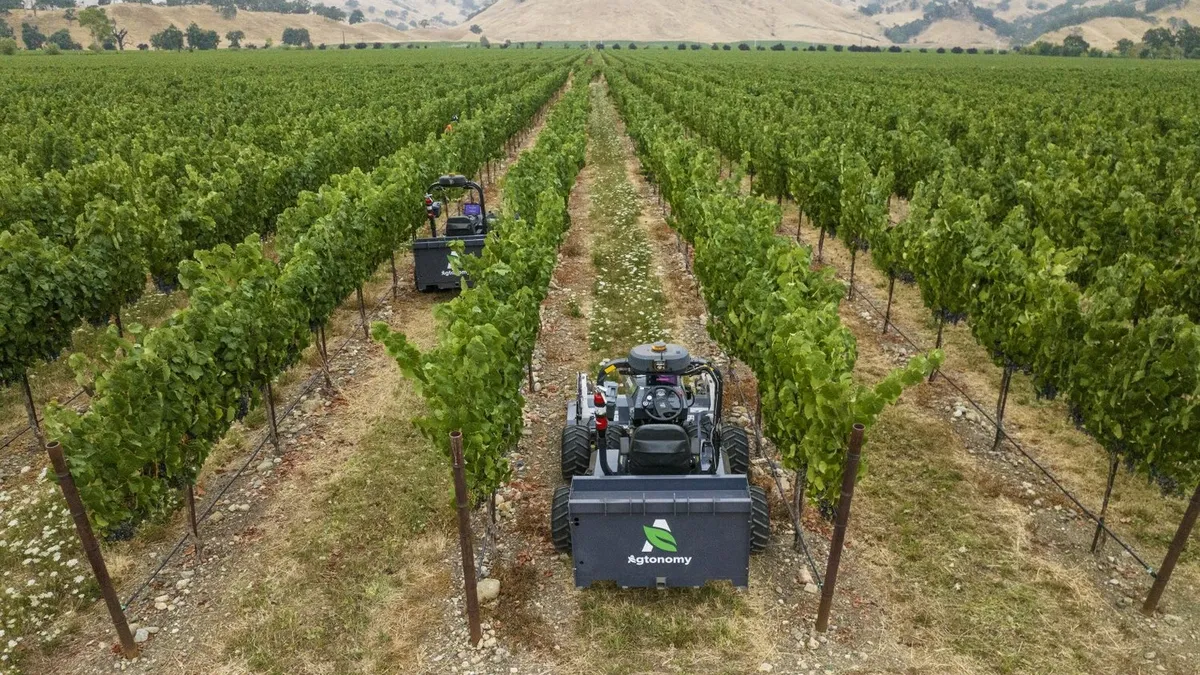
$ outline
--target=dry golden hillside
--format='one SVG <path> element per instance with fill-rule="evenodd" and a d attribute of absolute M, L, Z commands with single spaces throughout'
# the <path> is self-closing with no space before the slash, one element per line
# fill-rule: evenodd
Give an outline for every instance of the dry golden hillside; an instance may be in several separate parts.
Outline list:
<path fill-rule="evenodd" d="M 490 40 L 532 41 L 537 40 L 687 40 L 704 42 L 758 39 L 800 40 L 818 42 L 852 44 L 886 44 L 881 28 L 875 21 L 851 8 L 841 7 L 826 0 L 784 3 L 776 0 L 564 0 L 501 0 L 470 20 L 482 28 Z"/>
<path fill-rule="evenodd" d="M 915 38 L 911 44 L 918 46 L 952 46 L 990 48 L 1006 48 L 1011 44 L 1009 40 L 998 35 L 992 30 L 976 22 L 959 19 L 944 19 L 935 22 Z"/>
<path fill-rule="evenodd" d="M 1157 23 L 1134 18 L 1105 18 L 1093 20 L 1080 25 L 1066 28 L 1046 34 L 1039 39 L 1057 43 L 1069 34 L 1078 33 L 1093 47 L 1106 50 L 1112 50 L 1120 39 L 1129 39 L 1138 43 L 1146 31 L 1158 27 L 1168 27 L 1171 17 L 1181 21 L 1185 20 L 1194 25 L 1200 25 L 1200 2 L 1191 2 L 1181 8 L 1167 8 L 1154 13 Z"/>
<path fill-rule="evenodd" d="M 225 20 L 209 6 L 187 6 L 173 7 L 133 4 L 122 4 L 105 7 L 109 16 L 115 19 L 118 26 L 127 29 L 126 49 L 134 48 L 139 43 L 149 43 L 151 35 L 173 24 L 184 31 L 192 21 L 205 29 L 216 30 L 222 38 L 221 47 L 227 46 L 224 36 L 228 31 L 241 30 L 247 35 L 242 44 L 262 45 L 269 38 L 276 44 L 280 43 L 283 30 L 288 27 L 308 29 L 313 43 L 338 44 L 342 42 L 400 42 L 408 40 L 406 33 L 377 23 L 343 24 L 315 15 L 291 15 L 240 11 L 233 20 Z M 35 18 L 33 12 L 13 11 L 6 19 L 19 34 L 20 23 L 27 22 L 35 25 L 46 35 L 63 28 L 69 28 L 62 11 L 40 11 Z M 75 22 L 69 26 L 74 40 L 85 45 L 91 42 L 90 35 Z"/>

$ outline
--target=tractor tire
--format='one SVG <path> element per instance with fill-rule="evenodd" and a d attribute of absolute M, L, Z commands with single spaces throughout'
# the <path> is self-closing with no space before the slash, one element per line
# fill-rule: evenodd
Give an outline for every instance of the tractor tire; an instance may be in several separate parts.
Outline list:
<path fill-rule="evenodd" d="M 561 553 L 571 553 L 572 549 L 571 538 L 571 527 L 569 509 L 570 488 L 566 486 L 557 487 L 553 495 L 550 513 L 551 536 L 555 549 Z"/>
<path fill-rule="evenodd" d="M 736 426 L 722 425 L 720 436 L 720 444 L 727 457 L 729 471 L 733 474 L 744 475 L 749 472 L 750 460 L 750 447 L 746 430 Z"/>
<path fill-rule="evenodd" d="M 563 430 L 561 436 L 561 467 L 563 479 L 568 481 L 574 476 L 584 475 L 588 471 L 591 462 L 592 444 L 591 431 L 585 426 L 573 424 L 568 424 Z"/>
<path fill-rule="evenodd" d="M 760 486 L 749 486 L 752 509 L 750 523 L 750 552 L 757 553 L 766 550 L 770 542 L 771 534 L 771 527 L 766 493 Z"/>

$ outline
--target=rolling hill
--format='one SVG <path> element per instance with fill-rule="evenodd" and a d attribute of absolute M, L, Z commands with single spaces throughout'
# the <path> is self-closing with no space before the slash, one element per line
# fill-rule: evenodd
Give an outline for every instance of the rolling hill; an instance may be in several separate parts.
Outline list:
<path fill-rule="evenodd" d="M 797 40 L 851 44 L 886 44 L 880 25 L 852 8 L 839 6 L 827 0 L 811 0 L 801 3 L 775 0 L 570 0 L 500 0 L 472 19 L 491 40 L 529 41 L 534 40 L 687 40 L 704 42 L 758 39 Z"/>
<path fill-rule="evenodd" d="M 135 48 L 138 44 L 150 42 L 150 36 L 173 24 L 182 30 L 195 21 L 203 29 L 216 30 L 222 38 L 221 48 L 228 46 L 224 37 L 228 31 L 241 30 L 246 34 L 242 44 L 263 45 L 267 39 L 280 44 L 283 28 L 308 28 L 313 45 L 322 43 L 333 44 L 361 42 L 399 42 L 407 40 L 405 32 L 377 23 L 369 22 L 352 25 L 337 22 L 315 15 L 296 15 L 241 11 L 231 20 L 223 19 L 213 8 L 206 6 L 180 6 L 174 7 L 134 4 L 119 4 L 106 7 L 107 14 L 116 20 L 117 25 L 128 30 L 126 49 Z M 68 25 L 61 11 L 40 11 L 35 18 L 32 12 L 18 10 L 10 13 L 5 20 L 19 32 L 19 27 L 24 21 L 36 26 L 41 32 L 48 35 L 63 28 L 69 29 L 75 41 L 85 45 L 91 42 L 90 34 L 75 22 Z"/>
<path fill-rule="evenodd" d="M 442 41 L 477 42 L 483 34 L 493 43 L 547 41 L 690 41 L 694 42 L 793 41 L 838 44 L 1003 48 L 1016 44 L 1030 44 L 1039 39 L 1059 42 L 1068 34 L 1079 33 L 1095 47 L 1111 50 L 1122 37 L 1138 41 L 1146 30 L 1184 20 L 1200 24 L 1200 2 L 1176 0 L 1180 5 L 1157 9 L 1163 0 L 1156 0 L 1148 14 L 1144 0 L 1069 0 L 746 0 L 326 0 L 330 4 L 363 11 L 368 22 L 351 25 L 316 16 L 241 11 L 232 20 L 223 19 L 209 6 L 181 6 L 113 4 L 107 10 L 131 34 L 126 46 L 149 42 L 149 36 L 172 23 L 183 29 L 192 22 L 223 35 L 230 30 L 243 30 L 248 44 L 262 45 L 268 38 L 279 43 L 284 27 L 307 28 L 314 43 Z M 25 20 L 36 25 L 46 34 L 68 26 L 59 11 L 41 11 L 36 18 L 20 9 L 6 18 L 15 29 Z M 76 42 L 89 43 L 87 33 L 76 24 L 69 26 Z"/>

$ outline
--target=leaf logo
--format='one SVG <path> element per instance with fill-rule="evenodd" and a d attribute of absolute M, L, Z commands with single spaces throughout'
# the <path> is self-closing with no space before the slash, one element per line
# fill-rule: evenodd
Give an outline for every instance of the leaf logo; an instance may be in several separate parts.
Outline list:
<path fill-rule="evenodd" d="M 643 553 L 651 552 L 653 549 L 657 549 L 668 552 L 677 552 L 677 544 L 668 524 L 665 519 L 659 519 L 654 521 L 653 526 L 643 526 L 643 530 L 646 537 L 646 542 L 642 550 Z"/>

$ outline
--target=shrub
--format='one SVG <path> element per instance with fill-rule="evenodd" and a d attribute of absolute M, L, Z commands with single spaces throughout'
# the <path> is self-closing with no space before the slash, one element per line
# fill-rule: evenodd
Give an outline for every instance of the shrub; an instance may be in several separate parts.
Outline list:
<path fill-rule="evenodd" d="M 0 55 L 9 55 L 7 56 L 15 55 L 18 49 L 18 45 L 15 39 L 10 37 L 5 38 L 0 38 Z"/>
<path fill-rule="evenodd" d="M 840 52 L 844 49 L 843 45 L 838 44 L 833 46 L 833 50 L 836 52 Z"/>
<path fill-rule="evenodd" d="M 61 54 L 61 50 L 58 45 L 51 43 L 46 43 L 42 49 L 45 54 L 53 56 Z"/>
<path fill-rule="evenodd" d="M 941 54 L 947 53 L 944 47 L 940 47 L 936 49 L 936 53 Z"/>

